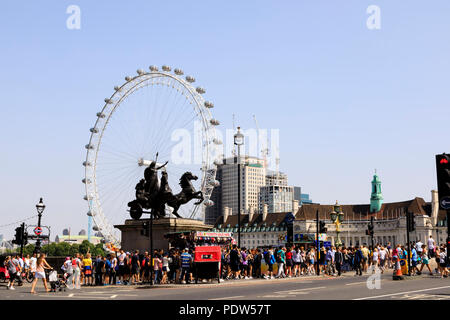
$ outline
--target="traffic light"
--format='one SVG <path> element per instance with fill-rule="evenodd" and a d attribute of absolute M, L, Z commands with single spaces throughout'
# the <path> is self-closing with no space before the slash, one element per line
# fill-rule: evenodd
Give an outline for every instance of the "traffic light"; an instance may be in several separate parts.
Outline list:
<path fill-rule="evenodd" d="M 450 154 L 444 154 L 446 153 L 440 155 L 436 155 L 437 182 L 440 207 L 443 209 L 450 209 Z"/>
<path fill-rule="evenodd" d="M 19 245 L 21 245 L 23 240 L 22 236 L 23 234 L 22 227 L 17 227 L 15 230 L 15 239 L 12 240 L 12 243 Z"/>
<path fill-rule="evenodd" d="M 325 226 L 325 221 L 319 221 L 319 233 L 327 233 L 327 228 Z"/>
<path fill-rule="evenodd" d="M 407 220 L 407 229 L 410 233 L 411 232 L 416 230 L 416 226 L 414 213 L 410 212 L 407 212 L 406 216 Z"/>
<path fill-rule="evenodd" d="M 24 246 L 28 244 L 28 232 L 24 230 L 23 231 L 23 244 Z"/>

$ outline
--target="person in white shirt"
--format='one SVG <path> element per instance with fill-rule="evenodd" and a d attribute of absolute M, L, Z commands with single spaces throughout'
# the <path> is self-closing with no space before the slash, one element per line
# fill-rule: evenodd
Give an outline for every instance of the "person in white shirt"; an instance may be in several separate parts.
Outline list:
<path fill-rule="evenodd" d="M 73 273 L 72 261 L 70 257 L 66 257 L 66 259 L 62 267 L 60 268 L 64 271 L 66 279 L 67 279 L 67 286 L 69 289 L 73 289 L 74 280 Z"/>
<path fill-rule="evenodd" d="M 378 253 L 379 257 L 379 266 L 382 274 L 384 272 L 384 268 L 386 260 L 388 254 L 387 249 L 385 249 L 382 245 Z"/>
<path fill-rule="evenodd" d="M 119 281 L 116 283 L 120 284 L 124 283 L 125 269 L 125 263 L 126 253 L 122 250 L 120 250 L 120 253 L 117 258 L 118 262 L 119 271 L 118 274 Z"/>
<path fill-rule="evenodd" d="M 416 244 L 415 248 L 416 248 L 417 253 L 421 256 L 422 252 L 422 247 L 423 243 L 419 240 Z"/>
<path fill-rule="evenodd" d="M 37 263 L 36 253 L 34 253 L 32 257 L 30 259 L 30 270 L 33 274 L 34 277 L 36 270 L 36 261 Z"/>
<path fill-rule="evenodd" d="M 435 247 L 435 242 L 431 235 L 430 236 L 428 240 L 427 239 L 428 251 L 428 257 L 430 258 L 434 257 Z"/>
<path fill-rule="evenodd" d="M 378 266 L 379 252 L 377 248 L 374 248 L 373 252 L 372 263 L 372 272 L 375 273 L 376 269 Z"/>

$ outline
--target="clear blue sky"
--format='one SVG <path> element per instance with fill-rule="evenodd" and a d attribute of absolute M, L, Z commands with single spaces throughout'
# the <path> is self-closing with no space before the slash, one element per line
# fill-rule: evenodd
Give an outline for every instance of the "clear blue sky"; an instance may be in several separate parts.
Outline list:
<path fill-rule="evenodd" d="M 302 186 L 315 202 L 368 203 L 373 172 L 377 167 L 382 183 L 382 190 L 386 202 L 407 200 L 417 196 L 430 200 L 430 190 L 436 188 L 434 154 L 450 150 L 449 141 L 450 99 L 449 94 L 450 58 L 450 2 L 446 0 L 423 1 L 407 0 L 252 1 L 60 1 L 10 1 L 3 4 L 0 13 L 1 124 L 0 128 L 1 164 L 1 225 L 33 215 L 40 195 L 47 205 L 42 223 L 52 225 L 52 234 L 61 233 L 64 227 L 72 226 L 74 233 L 87 226 L 87 205 L 83 199 L 83 162 L 90 129 L 105 98 L 112 93 L 113 86 L 122 83 L 125 75 L 134 74 L 136 69 L 165 64 L 182 68 L 207 89 L 207 97 L 215 103 L 214 115 L 222 122 L 222 128 L 231 128 L 233 112 L 242 128 L 254 127 L 252 115 L 257 114 L 260 128 L 280 128 L 281 170 L 288 173 L 291 184 Z M 366 9 L 371 3 L 381 7 L 381 30 L 368 30 Z M 68 30 L 66 8 L 74 3 L 81 8 L 81 30 Z M 11 238 L 14 227 L 0 228 L 0 233 Z"/>

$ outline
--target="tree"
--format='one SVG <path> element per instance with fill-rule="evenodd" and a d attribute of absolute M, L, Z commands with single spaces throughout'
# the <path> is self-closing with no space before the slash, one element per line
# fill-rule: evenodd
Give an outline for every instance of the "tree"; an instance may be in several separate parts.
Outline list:
<path fill-rule="evenodd" d="M 92 251 L 92 255 L 95 256 L 99 255 L 103 256 L 107 255 L 106 254 L 103 248 L 103 244 L 100 243 L 96 245 L 95 246 Z"/>
<path fill-rule="evenodd" d="M 23 252 L 24 256 L 28 255 L 32 256 L 34 252 L 35 248 L 35 245 L 33 244 L 29 244 L 25 246 Z"/>
<path fill-rule="evenodd" d="M 42 246 L 41 252 L 45 253 L 48 256 L 55 256 L 56 254 L 56 252 L 57 244 L 53 242 L 54 243 L 52 243 Z"/>
<path fill-rule="evenodd" d="M 70 254 L 70 250 L 71 246 L 69 243 L 65 242 L 61 242 L 56 245 L 55 255 L 58 256 L 67 256 Z"/>
<path fill-rule="evenodd" d="M 92 254 L 94 247 L 95 249 L 94 245 L 87 240 L 85 240 L 80 244 L 79 248 L 79 252 L 82 254 L 87 254 L 85 253 L 90 252 Z"/>
<path fill-rule="evenodd" d="M 79 249 L 80 245 L 75 243 L 76 244 L 72 244 L 69 250 L 69 256 L 73 257 L 77 255 L 76 254 L 80 252 Z"/>

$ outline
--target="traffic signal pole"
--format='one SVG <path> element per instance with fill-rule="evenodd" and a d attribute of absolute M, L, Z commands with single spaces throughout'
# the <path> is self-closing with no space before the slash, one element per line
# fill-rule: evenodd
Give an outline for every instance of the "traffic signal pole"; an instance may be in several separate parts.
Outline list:
<path fill-rule="evenodd" d="M 441 210 L 446 210 L 447 226 L 447 261 L 449 261 L 450 255 L 450 154 L 443 153 L 435 156 L 436 160 L 437 184 L 438 188 L 438 192 L 439 206 Z"/>
<path fill-rule="evenodd" d="M 371 238 L 372 252 L 374 252 L 374 218 L 372 215 L 371 220 L 371 235 L 370 233 Z"/>
<path fill-rule="evenodd" d="M 408 276 L 411 276 L 411 256 L 410 239 L 410 235 L 409 237 L 412 221 L 410 212 L 407 212 L 407 217 L 406 215 L 407 221 L 406 225 L 407 224 L 406 228 L 407 232 L 407 236 L 408 254 L 407 260 L 408 262 Z"/>
<path fill-rule="evenodd" d="M 318 277 L 320 274 L 319 257 L 320 253 L 320 249 L 319 232 L 319 210 L 316 210 L 316 249 L 317 247 L 316 256 L 316 270 Z"/>
<path fill-rule="evenodd" d="M 20 256 L 23 257 L 23 251 L 25 239 L 24 240 L 25 236 L 25 223 L 22 223 L 21 226 L 21 242 L 20 246 L 21 244 L 20 251 Z"/>
<path fill-rule="evenodd" d="M 447 261 L 450 261 L 450 209 L 447 209 L 447 216 L 446 214 L 447 222 Z"/>

